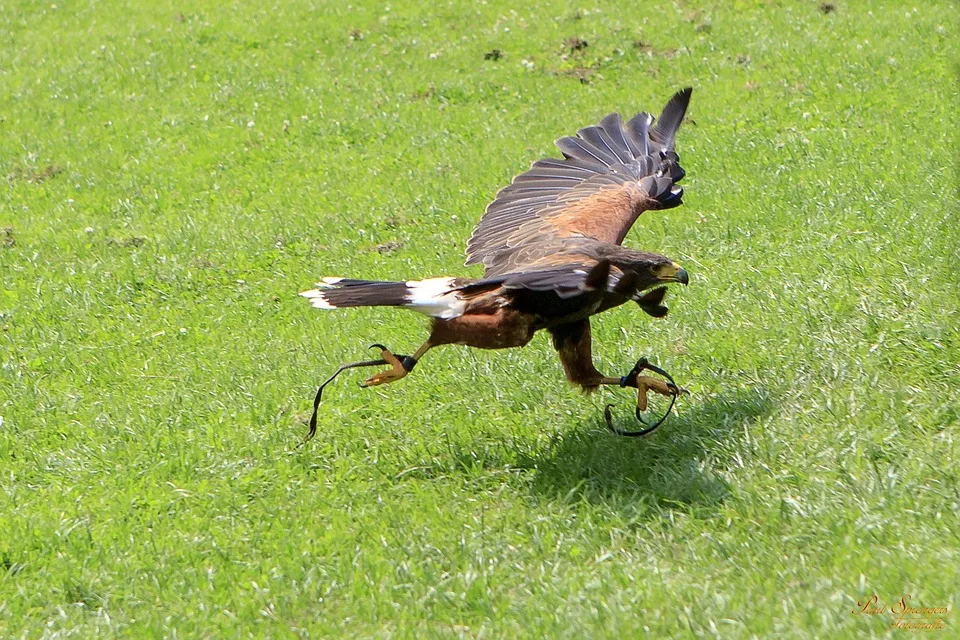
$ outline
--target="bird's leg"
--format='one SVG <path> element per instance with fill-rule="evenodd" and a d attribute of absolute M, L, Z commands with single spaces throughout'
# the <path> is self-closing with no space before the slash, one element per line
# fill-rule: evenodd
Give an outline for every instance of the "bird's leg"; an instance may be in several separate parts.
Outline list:
<path fill-rule="evenodd" d="M 641 358 L 625 376 L 619 377 L 604 376 L 597 370 L 592 361 L 592 341 L 589 320 L 581 321 L 557 326 L 550 329 L 555 347 L 558 352 L 568 380 L 589 392 L 603 385 L 616 385 L 622 388 L 629 387 L 638 389 L 638 397 L 635 415 L 642 424 L 648 425 L 641 413 L 647 409 L 647 395 L 649 391 L 671 397 L 670 406 L 664 416 L 652 426 L 640 431 L 630 432 L 619 430 L 613 426 L 610 405 L 605 406 L 604 413 L 608 427 L 618 435 L 635 436 L 644 435 L 653 431 L 665 420 L 672 408 L 677 396 L 686 391 L 677 386 L 665 371 Z M 666 378 L 666 381 L 650 376 L 640 375 L 646 369 Z"/>
<path fill-rule="evenodd" d="M 376 374 L 359 385 L 363 388 L 393 382 L 401 379 L 411 372 L 419 360 L 433 345 L 428 340 L 417 350 L 413 356 L 395 355 L 384 346 L 379 344 L 374 344 L 372 348 L 379 348 L 381 352 L 381 357 L 385 363 L 389 364 L 391 368 Z"/>

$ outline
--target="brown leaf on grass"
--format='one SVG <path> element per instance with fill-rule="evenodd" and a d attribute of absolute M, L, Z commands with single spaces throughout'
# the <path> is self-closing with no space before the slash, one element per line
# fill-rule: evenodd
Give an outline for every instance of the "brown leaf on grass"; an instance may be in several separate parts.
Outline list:
<path fill-rule="evenodd" d="M 129 236 L 127 237 L 118 239 L 114 238 L 109 238 L 105 241 L 108 246 L 129 247 L 139 247 L 145 244 L 147 238 L 140 236 Z"/>
<path fill-rule="evenodd" d="M 589 45 L 588 41 L 576 36 L 570 36 L 564 42 L 564 47 L 569 49 L 570 53 L 581 52 L 585 51 Z"/>
<path fill-rule="evenodd" d="M 58 165 L 51 164 L 42 169 L 29 169 L 21 167 L 15 167 L 7 176 L 8 181 L 23 180 L 29 183 L 41 183 L 46 180 L 54 177 L 63 172 L 63 168 Z"/>

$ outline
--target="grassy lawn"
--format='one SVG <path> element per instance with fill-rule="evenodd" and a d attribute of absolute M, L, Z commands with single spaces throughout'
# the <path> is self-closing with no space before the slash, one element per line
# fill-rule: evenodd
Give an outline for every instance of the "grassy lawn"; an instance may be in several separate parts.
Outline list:
<path fill-rule="evenodd" d="M 317 3 L 32 2 L 13 0 L 0 4 L 0 521 L 0 637 L 796 637 L 896 637 L 892 614 L 851 614 L 872 593 L 889 604 L 909 594 L 912 606 L 951 607 L 938 638 L 960 634 L 960 228 L 957 189 L 959 22 L 954 2 L 685 1 L 658 3 L 587 2 Z M 422 317 L 390 308 L 319 313 L 296 294 L 327 274 L 386 280 L 482 273 L 462 266 L 465 243 L 484 206 L 511 177 L 554 150 L 553 141 L 614 111 L 658 110 L 675 89 L 696 88 L 677 147 L 688 174 L 684 207 L 643 216 L 625 242 L 674 257 L 691 273 L 691 286 L 670 292 L 670 316 L 654 321 L 631 305 L 607 312 L 593 322 L 600 369 L 618 376 L 647 354 L 693 392 L 655 435 L 635 440 L 614 437 L 602 422 L 602 405 L 613 401 L 626 428 L 631 395 L 617 389 L 586 398 L 567 385 L 546 334 L 523 349 L 496 352 L 438 348 L 403 383 L 361 391 L 354 384 L 368 372 L 346 374 L 326 392 L 316 440 L 299 450 L 316 385 L 342 361 L 367 358 L 373 341 L 407 353 L 427 335 Z"/>

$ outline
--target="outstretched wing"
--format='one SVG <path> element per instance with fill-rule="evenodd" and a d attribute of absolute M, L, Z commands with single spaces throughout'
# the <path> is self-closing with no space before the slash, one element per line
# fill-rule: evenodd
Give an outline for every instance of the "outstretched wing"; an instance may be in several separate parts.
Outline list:
<path fill-rule="evenodd" d="M 601 241 L 619 244 L 639 215 L 645 210 L 668 208 L 682 204 L 682 189 L 675 184 L 685 175 L 674 149 L 674 140 L 687 108 L 692 90 L 688 87 L 675 94 L 667 104 L 658 120 L 646 112 L 639 113 L 625 124 L 617 112 L 608 116 L 598 125 L 581 129 L 575 137 L 560 138 L 556 143 L 564 158 L 538 160 L 530 170 L 516 177 L 511 185 L 501 190 L 485 212 L 469 241 L 466 264 L 484 263 L 487 275 L 503 273 L 552 252 L 553 241 L 563 238 L 588 236 Z M 526 254 L 522 260 L 518 259 L 517 252 Z"/>

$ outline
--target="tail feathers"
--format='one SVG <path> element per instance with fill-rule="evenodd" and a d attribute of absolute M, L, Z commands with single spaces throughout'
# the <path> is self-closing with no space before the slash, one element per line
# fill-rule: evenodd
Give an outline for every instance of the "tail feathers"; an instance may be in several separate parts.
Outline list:
<path fill-rule="evenodd" d="M 457 285 L 454 278 L 442 277 L 417 281 L 397 282 L 360 280 L 328 277 L 322 279 L 317 288 L 302 292 L 300 295 L 309 299 L 314 308 L 328 309 L 373 306 L 397 306 L 410 309 L 434 317 L 448 319 L 462 315 L 465 303 L 458 295 Z"/>

